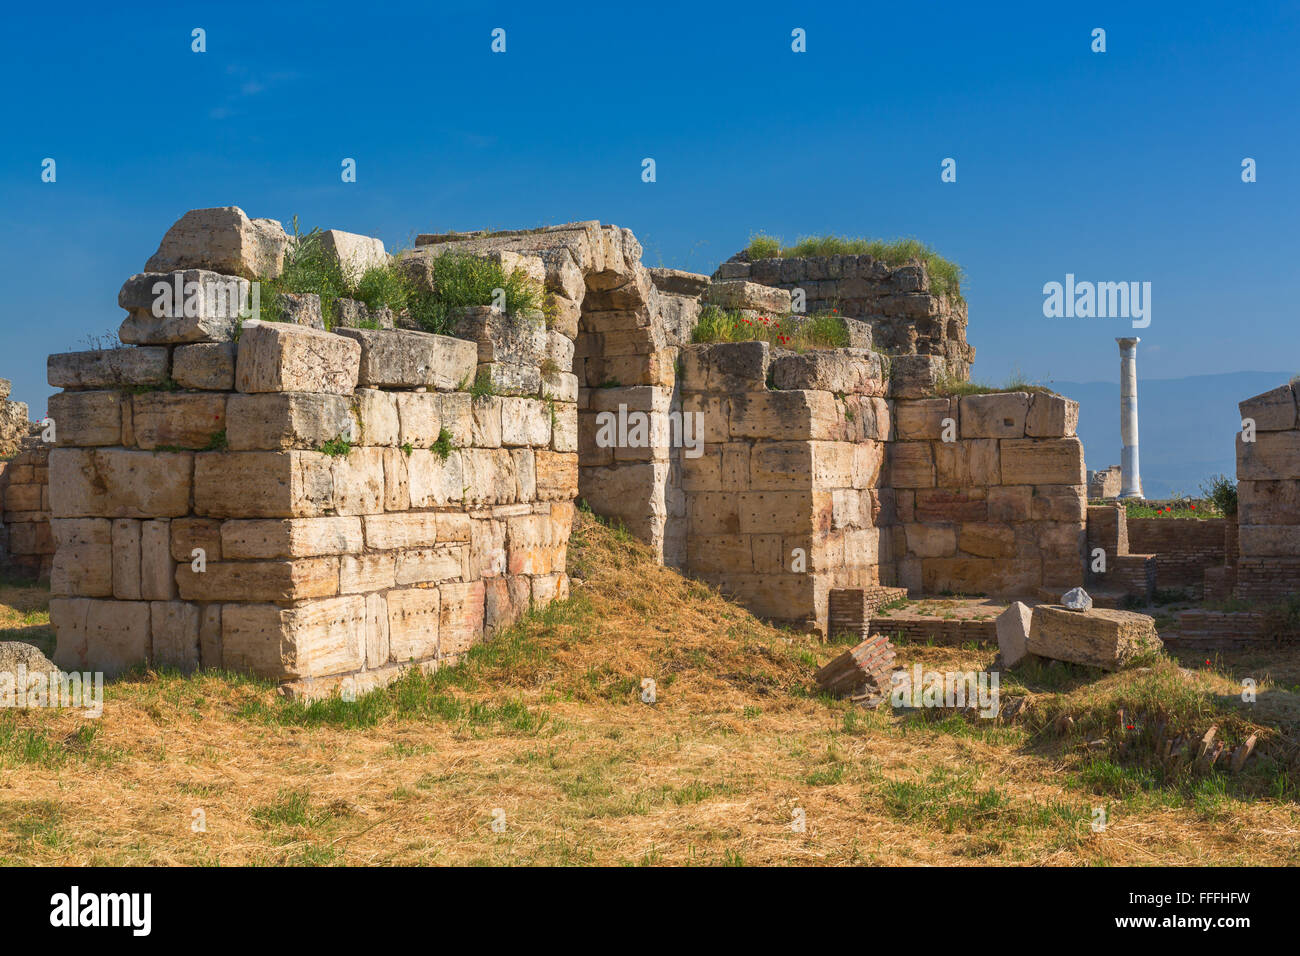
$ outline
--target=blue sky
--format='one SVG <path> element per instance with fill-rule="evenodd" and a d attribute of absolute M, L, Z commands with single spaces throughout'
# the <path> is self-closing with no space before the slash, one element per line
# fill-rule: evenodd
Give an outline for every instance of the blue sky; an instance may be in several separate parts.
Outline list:
<path fill-rule="evenodd" d="M 919 237 L 965 267 L 977 379 L 998 383 L 1016 369 L 1035 380 L 1118 380 L 1116 336 L 1130 331 L 1124 319 L 1044 319 L 1042 284 L 1065 278 L 1152 282 L 1152 325 L 1140 333 L 1139 374 L 1153 378 L 1245 370 L 1300 372 L 1300 324 L 1294 315 L 1300 137 L 1296 121 L 1300 8 L 1293 4 L 590 4 L 176 4 L 132 11 L 68 3 L 6 12 L 4 147 L 0 160 L 6 218 L 0 252 L 9 308 L 1 373 L 39 417 L 46 394 L 44 358 L 119 325 L 118 286 L 142 267 L 168 226 L 188 208 L 235 204 L 256 215 L 381 236 L 392 248 L 422 231 L 517 227 L 592 218 L 633 228 L 650 264 L 709 272 L 762 229 L 788 240 L 814 233 Z M 942 158 L 957 158 L 958 182 L 940 183 Z M 507 53 L 490 53 L 490 30 L 506 29 Z M 1107 29 L 1107 53 L 1090 52 L 1092 28 Z M 342 158 L 357 159 L 357 183 L 340 182 Z M 207 53 L 191 53 L 191 28 L 207 30 Z M 792 28 L 806 29 L 808 53 L 790 52 Z M 1255 158 L 1259 182 L 1241 183 L 1240 162 Z M 57 183 L 39 181 L 44 157 L 57 160 Z M 657 183 L 640 181 L 642 158 L 656 159 Z"/>

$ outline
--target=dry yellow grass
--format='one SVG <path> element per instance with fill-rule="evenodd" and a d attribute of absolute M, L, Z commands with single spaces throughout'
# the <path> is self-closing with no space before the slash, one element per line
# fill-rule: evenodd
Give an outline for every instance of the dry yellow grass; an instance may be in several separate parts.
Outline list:
<path fill-rule="evenodd" d="M 143 675 L 109 685 L 100 721 L 53 711 L 0 713 L 0 862 L 15 864 L 949 864 L 1282 864 L 1300 861 L 1300 816 L 1286 768 L 1160 783 L 1086 753 L 1081 742 L 1034 732 L 1032 721 L 1007 725 L 955 716 L 939 721 L 857 710 L 814 694 L 811 672 L 843 649 L 769 627 L 707 588 L 652 564 L 641 545 L 584 517 L 578 523 L 570 558 L 576 595 L 476 651 L 467 664 L 429 680 L 413 679 L 367 703 L 308 707 L 281 701 L 269 686 L 222 675 Z M 1090 680 L 1071 672 L 1043 674 L 1031 713 L 1101 708 L 1142 681 L 1185 681 L 1195 698 L 1229 708 L 1235 676 L 1229 663 L 1184 678 L 1165 661 L 1145 674 Z M 1275 685 L 1260 671 L 1261 701 L 1274 709 L 1273 744 L 1284 753 L 1296 696 L 1284 685 L 1300 672 L 1293 654 Z M 907 646 L 899 662 L 949 670 L 986 668 L 993 651 Z M 19 607 L 0 621 L 7 637 L 41 638 L 40 591 L 9 591 L 0 596 Z M 656 681 L 657 703 L 640 702 L 642 679 Z M 1105 833 L 1090 828 L 1096 806 L 1108 809 Z M 791 827 L 800 810 L 807 830 Z"/>

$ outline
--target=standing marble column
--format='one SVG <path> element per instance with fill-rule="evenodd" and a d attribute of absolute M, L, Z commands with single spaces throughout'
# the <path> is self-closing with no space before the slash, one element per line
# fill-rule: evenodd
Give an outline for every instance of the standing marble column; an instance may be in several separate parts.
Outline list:
<path fill-rule="evenodd" d="M 1120 498 L 1143 498 L 1139 466 L 1139 440 L 1136 359 L 1136 347 L 1141 338 L 1131 337 L 1115 339 L 1120 346 L 1121 362 L 1120 378 L 1121 398 L 1121 415 L 1120 420 L 1122 441 Z"/>

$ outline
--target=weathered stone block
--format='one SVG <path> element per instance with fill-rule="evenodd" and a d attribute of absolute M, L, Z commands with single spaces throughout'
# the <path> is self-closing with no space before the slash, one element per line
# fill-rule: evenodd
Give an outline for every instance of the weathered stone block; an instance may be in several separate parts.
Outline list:
<path fill-rule="evenodd" d="M 432 546 L 439 542 L 438 529 L 439 514 L 418 512 L 397 514 L 369 515 L 364 518 L 366 546 L 378 550 L 399 550 Z M 440 516 L 451 525 L 453 521 L 453 515 Z"/>
<path fill-rule="evenodd" d="M 1071 611 L 1056 605 L 1039 605 L 1034 607 L 1026 647 L 1028 652 L 1039 656 L 1099 667 L 1108 670 L 1118 670 L 1134 659 L 1159 650 L 1162 646 L 1153 619 L 1146 615 L 1126 611 L 1095 608 L 1085 612 Z"/>
<path fill-rule="evenodd" d="M 415 448 L 431 448 L 438 440 L 442 426 L 440 396 L 435 392 L 406 392 L 396 394 L 396 404 L 399 422 L 398 444 Z"/>
<path fill-rule="evenodd" d="M 197 548 L 202 549 L 205 561 L 221 559 L 221 523 L 218 519 L 196 518 L 177 518 L 170 521 L 170 554 L 176 562 L 191 563 L 194 559 L 193 551 Z"/>
<path fill-rule="evenodd" d="M 1082 443 L 1076 438 L 1056 439 L 1005 439 L 1000 443 L 1002 483 L 1012 485 L 1030 484 L 1085 485 L 1086 479 Z"/>
<path fill-rule="evenodd" d="M 352 412 L 356 422 L 355 439 L 358 444 L 369 446 L 396 446 L 402 444 L 399 438 L 400 424 L 396 394 L 368 388 L 358 388 L 352 396 Z"/>
<path fill-rule="evenodd" d="M 355 384 L 383 388 L 403 388 L 428 387 L 440 390 L 454 390 L 472 382 L 477 364 L 477 345 L 473 342 L 434 334 L 405 330 L 339 329 L 337 334 L 355 341 L 359 346 L 359 371 Z"/>
<path fill-rule="evenodd" d="M 73 389 L 95 389 L 161 385 L 166 382 L 169 372 L 168 350 L 164 347 L 143 347 L 84 351 L 52 354 L 47 358 L 47 381 L 51 387 Z"/>
<path fill-rule="evenodd" d="M 130 313 L 119 328 L 118 336 L 123 343 L 139 345 L 163 345 L 198 342 L 227 342 L 234 338 L 241 312 L 249 303 L 250 282 L 240 277 L 204 270 L 188 270 L 165 273 L 148 272 L 130 277 L 119 291 L 119 304 Z"/>
<path fill-rule="evenodd" d="M 960 400 L 960 433 L 963 438 L 1023 438 L 1029 409 L 1030 394 L 1025 392 L 1006 392 L 963 396 Z"/>
<path fill-rule="evenodd" d="M 452 329 L 458 338 L 475 342 L 477 346 L 477 363 L 501 362 L 510 364 L 540 366 L 546 356 L 548 345 L 548 334 L 543 316 L 539 313 L 508 315 L 492 306 L 466 307 L 453 322 Z"/>
<path fill-rule="evenodd" d="M 998 441 L 994 439 L 963 439 L 953 442 L 933 442 L 936 471 L 936 482 L 939 487 L 966 488 L 972 486 L 986 486 L 999 484 L 1001 480 Z"/>
<path fill-rule="evenodd" d="M 383 449 L 375 447 L 352 448 L 347 455 L 334 457 L 331 467 L 334 505 L 335 512 L 340 515 L 362 515 L 378 513 L 384 511 L 385 481 Z"/>
<path fill-rule="evenodd" d="M 889 391 L 890 396 L 897 399 L 911 399 L 931 397 L 946 374 L 945 362 L 941 357 L 930 355 L 900 355 L 891 357 Z"/>
<path fill-rule="evenodd" d="M 354 431 L 349 398 L 342 395 L 315 393 L 282 392 L 231 395 L 226 406 L 226 434 L 229 448 L 234 451 L 275 450 L 294 448 L 317 449 L 325 443 Z"/>
<path fill-rule="evenodd" d="M 825 392 L 804 390 L 740 393 L 730 398 L 728 417 L 731 438 L 751 438 L 773 441 L 829 439 L 838 440 L 843 438 L 842 411 L 831 394 Z"/>
<path fill-rule="evenodd" d="M 1013 667 L 1023 659 L 1027 652 L 1027 640 L 1031 624 L 1031 608 L 1022 602 L 1014 602 L 996 619 L 996 627 L 998 643 L 1003 665 L 1007 667 Z"/>
<path fill-rule="evenodd" d="M 115 391 L 79 391 L 59 393 L 49 397 L 47 407 L 48 416 L 55 422 L 55 437 L 58 445 L 83 447 L 120 445 L 122 441 L 122 395 Z"/>
<path fill-rule="evenodd" d="M 221 556 L 229 560 L 257 560 L 339 554 L 361 551 L 365 544 L 362 529 L 362 518 L 353 516 L 291 519 L 231 520 L 221 522 Z"/>
<path fill-rule="evenodd" d="M 152 663 L 155 668 L 175 669 L 187 674 L 200 667 L 200 610 L 197 605 L 179 601 L 162 601 L 150 603 Z"/>
<path fill-rule="evenodd" d="M 366 649 L 366 598 L 358 594 L 305 602 L 289 609 L 269 604 L 225 604 L 221 610 L 223 667 L 276 678 L 318 677 L 355 671 L 364 664 Z"/>
<path fill-rule="evenodd" d="M 393 661 L 400 663 L 436 657 L 438 653 L 440 598 L 438 588 L 411 588 L 389 591 L 387 596 L 390 653 Z"/>
<path fill-rule="evenodd" d="M 291 602 L 337 595 L 339 588 L 339 557 L 328 556 L 274 561 L 230 561 L 210 562 L 203 573 L 196 572 L 187 564 L 179 566 L 175 574 L 180 597 L 184 600 L 203 601 Z"/>
<path fill-rule="evenodd" d="M 936 471 L 932 443 L 926 442 L 898 442 L 890 444 L 887 456 L 889 469 L 888 484 L 896 488 L 933 488 L 936 483 Z"/>
<path fill-rule="evenodd" d="M 331 229 L 318 233 L 321 249 L 337 263 L 345 280 L 354 285 L 372 268 L 382 268 L 387 266 L 389 259 L 382 241 L 372 237 Z"/>
<path fill-rule="evenodd" d="M 536 497 L 543 501 L 572 499 L 578 495 L 579 473 L 579 458 L 577 454 L 547 451 L 538 449 L 535 458 L 535 477 Z"/>
<path fill-rule="evenodd" d="M 159 453 L 118 449 L 74 449 L 55 448 L 50 453 L 50 502 L 53 515 L 61 517 L 125 517 L 140 518 L 182 516 L 188 514 L 194 455 L 186 453 Z"/>
<path fill-rule="evenodd" d="M 773 317 L 789 314 L 791 307 L 791 293 L 787 290 L 741 280 L 711 282 L 703 298 L 704 302 L 725 309 L 736 309 L 751 310 L 766 313 Z"/>
<path fill-rule="evenodd" d="M 174 351 L 172 365 L 172 379 L 183 388 L 218 391 L 232 391 L 234 387 L 237 346 L 235 342 L 211 342 L 178 346 Z"/>
<path fill-rule="evenodd" d="M 103 671 L 106 677 L 112 679 L 130 668 L 147 663 L 151 647 L 150 628 L 150 604 L 142 601 L 97 600 L 86 598 L 52 598 L 50 602 L 50 620 L 58 638 L 53 661 L 64 671 Z"/>
<path fill-rule="evenodd" d="M 483 470 L 470 472 L 470 456 L 480 454 L 477 449 L 453 450 L 445 457 L 430 449 L 414 449 L 407 459 L 409 497 L 411 508 L 439 507 L 464 500 L 468 489 L 471 494 L 480 486 L 478 482 L 497 477 L 496 470 L 486 474 Z M 509 456 L 505 455 L 505 467 L 508 476 L 510 465 Z M 514 484 L 511 477 L 506 487 L 513 490 Z M 474 464 L 481 460 L 476 457 Z"/>
<path fill-rule="evenodd" d="M 1254 442 L 1241 441 L 1240 433 L 1236 442 L 1237 476 L 1239 481 L 1300 479 L 1300 430 L 1293 429 L 1289 431 L 1263 431 L 1258 433 Z"/>
<path fill-rule="evenodd" d="M 278 221 L 267 219 L 249 219 L 241 209 L 234 206 L 189 210 L 168 230 L 157 251 L 146 264 L 146 271 L 167 271 L 196 268 L 210 269 L 250 279 L 276 277 L 282 272 L 284 255 L 290 240 Z"/>
<path fill-rule="evenodd" d="M 501 420 L 501 441 L 504 446 L 533 446 L 546 447 L 550 444 L 551 422 L 551 407 L 548 403 L 529 398 L 503 397 L 502 401 Z"/>
<path fill-rule="evenodd" d="M 481 637 L 484 629 L 485 589 L 482 581 L 444 584 L 440 587 L 439 628 L 439 656 L 443 658 L 463 654 Z"/>
<path fill-rule="evenodd" d="M 144 450 L 185 448 L 199 450 L 219 444 L 221 434 L 227 430 L 226 409 L 227 396 L 223 393 L 188 393 L 159 391 L 137 395 L 132 398 L 132 424 L 136 446 Z"/>
<path fill-rule="evenodd" d="M 194 512 L 202 516 L 238 518 L 311 517 L 322 515 L 334 508 L 334 490 L 331 457 L 320 452 L 290 450 L 277 452 L 210 452 L 195 456 Z"/>
<path fill-rule="evenodd" d="M 112 557 L 113 597 L 119 600 L 139 600 L 141 596 L 141 521 L 133 519 L 115 519 L 112 523 Z"/>
<path fill-rule="evenodd" d="M 1044 438 L 1072 437 L 1076 435 L 1079 410 L 1079 403 L 1052 393 L 1036 392 L 1032 393 L 1025 433 L 1027 437 Z"/>
<path fill-rule="evenodd" d="M 1297 429 L 1298 423 L 1297 399 L 1293 385 L 1287 384 L 1240 402 L 1239 409 L 1242 419 L 1254 419 L 1256 431 L 1283 431 Z"/>
<path fill-rule="evenodd" d="M 77 518 L 65 519 L 53 518 L 50 523 L 56 546 L 50 578 L 51 593 L 59 596 L 112 597 L 114 561 L 111 520 L 100 518 Z"/>
<path fill-rule="evenodd" d="M 395 580 L 397 585 L 438 583 L 462 578 L 467 571 L 468 549 L 464 544 L 403 550 L 396 553 L 396 567 Z"/>
<path fill-rule="evenodd" d="M 171 532 L 169 520 L 150 520 L 141 522 L 141 560 L 140 583 L 141 597 L 146 600 L 173 600 L 177 595 L 175 576 L 176 563 L 171 556 Z"/>
<path fill-rule="evenodd" d="M 943 397 L 926 399 L 900 400 L 895 403 L 893 409 L 893 422 L 897 440 L 940 440 L 944 436 L 946 427 L 949 435 L 954 438 L 958 437 L 959 409 L 959 399 Z"/>
<path fill-rule="evenodd" d="M 249 322 L 244 324 L 239 340 L 236 371 L 236 388 L 242 392 L 310 392 L 350 395 L 357 385 L 361 350 L 359 345 L 345 336 L 285 323 Z"/>
<path fill-rule="evenodd" d="M 799 354 L 783 354 L 771 362 L 771 377 L 775 388 L 783 390 L 816 389 L 837 393 L 882 396 L 885 390 L 881 359 L 878 354 L 870 350 L 841 348 L 832 350 L 814 350 Z"/>

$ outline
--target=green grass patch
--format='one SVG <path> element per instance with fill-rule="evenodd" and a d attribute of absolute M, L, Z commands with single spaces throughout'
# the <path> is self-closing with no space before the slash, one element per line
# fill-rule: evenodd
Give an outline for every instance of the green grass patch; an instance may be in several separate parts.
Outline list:
<path fill-rule="evenodd" d="M 846 348 L 850 342 L 847 327 L 843 316 L 828 312 L 799 316 L 747 318 L 738 311 L 726 310 L 710 305 L 703 308 L 691 341 L 698 343 L 718 343 L 752 341 L 766 341 L 774 346 L 799 352 L 815 349 Z"/>
<path fill-rule="evenodd" d="M 930 280 L 930 290 L 933 294 L 948 296 L 959 302 L 964 301 L 960 289 L 964 274 L 961 267 L 942 256 L 921 241 L 911 238 L 888 240 L 844 237 L 831 235 L 801 237 L 793 246 L 783 246 L 779 238 L 760 233 L 751 237 L 746 252 L 750 259 L 821 257 L 840 255 L 868 255 L 892 267 L 901 266 L 918 260 L 925 268 Z"/>

